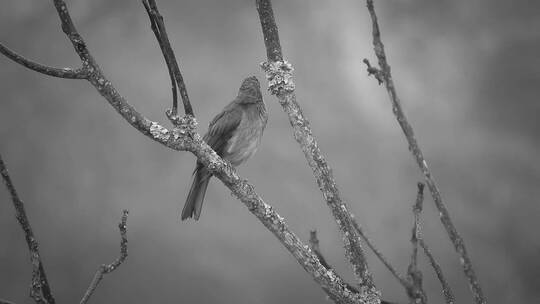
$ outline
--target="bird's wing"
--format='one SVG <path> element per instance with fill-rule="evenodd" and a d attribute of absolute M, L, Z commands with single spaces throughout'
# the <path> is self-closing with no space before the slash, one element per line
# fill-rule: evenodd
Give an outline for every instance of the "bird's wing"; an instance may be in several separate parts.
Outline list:
<path fill-rule="evenodd" d="M 221 157 L 228 141 L 233 135 L 235 130 L 241 122 L 242 116 L 242 108 L 238 105 L 232 103 L 227 107 L 211 121 L 208 132 L 205 135 L 203 139 L 218 153 Z"/>

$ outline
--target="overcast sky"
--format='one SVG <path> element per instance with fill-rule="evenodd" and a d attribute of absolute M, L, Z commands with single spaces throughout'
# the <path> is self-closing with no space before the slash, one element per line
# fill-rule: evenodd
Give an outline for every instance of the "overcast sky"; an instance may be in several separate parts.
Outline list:
<path fill-rule="evenodd" d="M 171 151 L 141 135 L 124 121 L 89 84 L 83 81 L 56 79 L 31 72 L 0 55 L 0 150 L 23 200 L 40 246 L 50 282 L 59 302 L 79 301 L 99 264 L 111 262 L 118 254 L 117 224 L 124 208 L 131 210 L 128 222 L 129 258 L 123 266 L 105 278 L 94 297 L 94 303 L 327 303 L 326 296 L 273 236 L 216 180 L 211 181 L 200 221 L 179 222 L 178 215 L 187 194 L 195 159 L 191 154 Z M 489 303 L 534 303 L 540 300 L 540 240 L 538 236 L 540 161 L 539 85 L 540 75 L 540 1 L 474 1 L 394 0 L 376 2 L 383 39 L 397 90 L 459 232 L 463 235 Z M 411 208 L 421 175 L 410 154 L 383 87 L 367 76 L 362 58 L 376 62 L 371 45 L 371 24 L 364 1 L 296 1 L 272 1 L 285 57 L 294 65 L 297 97 L 328 160 L 349 207 L 387 257 L 404 272 L 410 255 Z M 242 79 L 253 74 L 267 87 L 258 64 L 267 57 L 253 0 L 158 0 L 202 133 L 212 117 L 234 98 Z M 171 101 L 167 71 L 140 1 L 67 0 L 73 19 L 94 56 L 120 93 L 146 117 L 167 124 L 164 113 Z M 343 276 L 352 282 L 351 271 L 344 258 L 341 238 L 292 133 L 288 120 L 275 98 L 263 92 L 270 117 L 258 154 L 238 171 L 255 185 L 258 193 L 284 217 L 295 232 L 307 242 L 310 229 L 318 229 L 322 252 Z M 78 59 L 61 29 L 51 1 L 6 0 L 0 11 L 0 41 L 21 54 L 48 65 L 78 67 Z M 28 295 L 31 271 L 27 249 L 6 190 L 1 189 L 0 203 L 0 297 L 20 303 L 30 303 Z M 430 197 L 426 195 L 424 235 L 443 266 L 459 302 L 471 303 L 470 294 L 451 245 L 444 232 Z M 370 253 L 370 268 L 385 299 L 405 303 L 407 297 L 396 281 Z M 423 258 L 422 268 L 431 303 L 443 303 L 438 281 Z"/>

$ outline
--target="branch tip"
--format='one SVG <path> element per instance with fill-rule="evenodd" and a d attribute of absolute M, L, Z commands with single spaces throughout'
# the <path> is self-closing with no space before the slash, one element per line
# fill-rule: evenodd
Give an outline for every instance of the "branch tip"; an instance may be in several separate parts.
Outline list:
<path fill-rule="evenodd" d="M 367 65 L 367 69 L 368 75 L 369 76 L 373 75 L 376 79 L 377 80 L 379 85 L 380 85 L 384 82 L 383 73 L 381 70 L 375 67 L 372 67 L 368 59 L 363 59 L 363 62 Z"/>
<path fill-rule="evenodd" d="M 85 79 L 88 77 L 87 72 L 84 68 L 73 69 L 71 68 L 59 68 L 47 66 L 33 61 L 22 56 L 11 50 L 5 46 L 0 42 L 0 53 L 1 53 L 14 62 L 19 64 L 29 69 L 42 74 L 50 76 L 59 78 L 72 79 Z"/>
<path fill-rule="evenodd" d="M 121 238 L 120 247 L 120 256 L 110 264 L 103 264 L 99 267 L 95 274 L 93 279 L 80 302 L 80 304 L 84 304 L 88 302 L 88 301 L 95 291 L 105 274 L 111 273 L 117 269 L 126 259 L 128 255 L 128 249 L 127 245 L 128 241 L 127 236 L 127 220 L 129 212 L 127 209 L 122 210 L 122 215 L 121 220 L 118 226 L 120 233 Z"/>

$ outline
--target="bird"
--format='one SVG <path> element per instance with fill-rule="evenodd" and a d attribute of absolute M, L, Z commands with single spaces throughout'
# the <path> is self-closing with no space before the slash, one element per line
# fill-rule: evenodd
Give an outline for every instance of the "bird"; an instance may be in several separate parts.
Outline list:
<path fill-rule="evenodd" d="M 218 155 L 235 167 L 245 162 L 255 154 L 258 148 L 268 120 L 268 114 L 262 96 L 258 79 L 254 75 L 244 79 L 239 89 L 237 97 L 232 101 L 218 114 L 210 122 L 208 130 L 203 139 Z M 192 218 L 197 221 L 200 216 L 205 195 L 212 173 L 201 162 L 197 161 L 188 195 L 181 213 L 181 220 Z"/>

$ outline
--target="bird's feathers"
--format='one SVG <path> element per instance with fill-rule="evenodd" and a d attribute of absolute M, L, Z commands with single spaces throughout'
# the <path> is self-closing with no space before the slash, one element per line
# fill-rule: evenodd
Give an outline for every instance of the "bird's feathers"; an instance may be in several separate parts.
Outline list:
<path fill-rule="evenodd" d="M 193 175 L 193 179 L 191 187 L 183 209 L 181 215 L 181 220 L 184 220 L 192 216 L 195 220 L 198 220 L 200 216 L 203 203 L 207 187 L 210 180 L 211 175 L 205 167 L 201 163 L 197 163 L 197 165 Z"/>
<path fill-rule="evenodd" d="M 224 150 L 227 143 L 234 133 L 234 131 L 239 125 L 242 119 L 242 111 L 240 107 L 236 106 L 237 107 L 231 106 L 234 103 L 231 103 L 218 115 L 211 121 L 208 132 L 204 136 L 203 138 L 206 142 L 218 155 L 222 156 Z"/>

